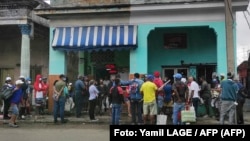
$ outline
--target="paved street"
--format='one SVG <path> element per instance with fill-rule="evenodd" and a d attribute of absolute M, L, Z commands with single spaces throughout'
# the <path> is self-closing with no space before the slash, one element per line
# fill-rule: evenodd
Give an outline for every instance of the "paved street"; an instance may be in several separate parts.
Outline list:
<path fill-rule="evenodd" d="M 72 123 L 63 125 L 56 125 L 49 123 L 36 123 L 32 124 L 20 123 L 20 127 L 18 128 L 9 128 L 7 124 L 0 127 L 0 140 L 3 141 L 84 141 L 82 140 L 89 141 L 109 141 L 109 127 L 108 125 L 86 124 L 80 124 L 82 123 L 76 124 Z"/>
<path fill-rule="evenodd" d="M 51 115 L 46 115 L 42 118 L 35 121 L 33 118 L 24 120 L 19 120 L 18 123 L 21 126 L 17 128 L 12 128 L 8 126 L 7 121 L 0 119 L 0 141 L 12 141 L 16 140 L 21 141 L 46 141 L 50 140 L 57 141 L 84 141 L 82 140 L 91 141 L 99 141 L 97 140 L 105 141 L 109 141 L 109 124 L 110 118 L 108 114 L 106 114 L 103 116 L 96 116 L 100 120 L 97 122 L 92 122 L 88 120 L 88 116 L 85 114 L 84 118 L 67 117 L 70 121 L 65 124 L 54 124 L 53 119 Z M 208 118 L 201 118 L 203 117 L 197 119 L 197 122 L 191 124 L 200 125 L 206 125 L 217 124 L 219 122 L 212 118 L 206 117 Z M 124 113 L 121 120 L 121 124 L 129 124 L 130 118 Z M 250 112 L 245 112 L 245 118 L 246 124 L 250 125 Z M 171 119 L 169 119 L 167 124 L 171 124 Z"/>

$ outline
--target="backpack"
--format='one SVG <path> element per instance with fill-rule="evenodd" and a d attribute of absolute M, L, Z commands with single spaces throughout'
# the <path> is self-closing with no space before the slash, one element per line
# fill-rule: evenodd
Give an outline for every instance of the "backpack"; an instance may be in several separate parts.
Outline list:
<path fill-rule="evenodd" d="M 111 93 L 109 97 L 110 102 L 115 104 L 119 104 L 124 103 L 124 100 L 123 95 L 119 94 L 118 88 L 119 87 L 115 86 L 111 88 Z"/>
<path fill-rule="evenodd" d="M 138 81 L 134 80 L 133 80 L 129 86 L 129 93 L 131 94 L 135 94 L 139 92 L 139 87 L 140 85 Z"/>
<path fill-rule="evenodd" d="M 0 99 L 4 99 L 4 100 L 8 99 L 12 96 L 13 92 L 13 88 L 8 86 L 9 85 L 5 85 L 1 88 L 0 93 Z"/>
<path fill-rule="evenodd" d="M 143 82 L 139 82 L 142 80 L 132 80 L 132 82 L 130 82 L 129 89 L 129 96 L 131 100 L 141 100 L 142 98 L 142 96 L 140 92 L 140 88 Z"/>

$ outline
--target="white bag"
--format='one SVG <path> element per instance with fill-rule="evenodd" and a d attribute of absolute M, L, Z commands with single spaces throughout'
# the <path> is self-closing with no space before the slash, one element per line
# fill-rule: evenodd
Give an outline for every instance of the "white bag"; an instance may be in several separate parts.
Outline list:
<path fill-rule="evenodd" d="M 192 104 L 189 108 L 189 109 L 182 110 L 181 113 L 181 121 L 184 122 L 188 123 L 192 122 L 196 122 L 196 117 L 195 110 L 193 105 Z"/>
<path fill-rule="evenodd" d="M 159 114 L 161 115 L 157 115 L 157 121 L 156 125 L 167 125 L 167 115 Z"/>
<path fill-rule="evenodd" d="M 65 107 L 65 111 L 69 112 L 73 109 L 74 105 L 73 99 L 72 98 L 68 98 L 67 100 L 66 98 Z"/>
<path fill-rule="evenodd" d="M 36 98 L 43 98 L 43 91 L 36 91 Z"/>
<path fill-rule="evenodd" d="M 71 104 L 69 99 L 66 99 L 65 106 L 65 111 L 68 112 L 71 110 Z"/>

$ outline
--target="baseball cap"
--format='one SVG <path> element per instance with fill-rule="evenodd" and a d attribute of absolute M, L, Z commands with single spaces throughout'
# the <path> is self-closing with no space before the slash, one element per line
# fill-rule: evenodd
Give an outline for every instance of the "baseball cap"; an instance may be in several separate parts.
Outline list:
<path fill-rule="evenodd" d="M 59 75 L 59 78 L 64 78 L 65 76 L 66 75 L 63 74 Z"/>
<path fill-rule="evenodd" d="M 155 77 L 159 77 L 160 76 L 160 72 L 156 71 L 155 70 L 154 75 Z"/>
<path fill-rule="evenodd" d="M 27 76 L 26 81 L 31 81 L 31 79 L 32 78 L 28 77 Z"/>
<path fill-rule="evenodd" d="M 148 81 L 149 80 L 153 80 L 154 78 L 154 76 L 150 74 L 148 75 L 147 76 Z"/>
<path fill-rule="evenodd" d="M 228 72 L 227 75 L 228 78 L 233 78 L 234 77 L 234 73 Z"/>
<path fill-rule="evenodd" d="M 11 79 L 11 77 L 6 77 L 6 81 L 12 80 Z"/>
<path fill-rule="evenodd" d="M 181 79 L 182 77 L 183 76 L 179 73 L 177 73 L 172 76 L 177 79 Z"/>
<path fill-rule="evenodd" d="M 21 78 L 25 79 L 26 78 L 22 75 L 18 77 L 21 79 Z"/>
<path fill-rule="evenodd" d="M 23 81 L 21 80 L 17 80 L 15 83 L 16 85 L 23 84 Z"/>

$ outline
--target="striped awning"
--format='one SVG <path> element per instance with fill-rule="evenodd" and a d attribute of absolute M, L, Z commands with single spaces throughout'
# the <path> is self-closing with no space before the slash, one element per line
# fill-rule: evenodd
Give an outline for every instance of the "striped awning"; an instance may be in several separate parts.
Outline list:
<path fill-rule="evenodd" d="M 109 50 L 120 49 L 132 49 L 137 47 L 137 26 L 133 25 L 121 25 L 117 26 L 95 26 L 73 27 L 59 27 L 55 28 L 54 33 L 52 44 L 53 49 L 70 50 L 85 50 L 89 51 L 94 50 L 98 51 L 99 50 L 104 50 L 111 49 Z"/>

